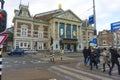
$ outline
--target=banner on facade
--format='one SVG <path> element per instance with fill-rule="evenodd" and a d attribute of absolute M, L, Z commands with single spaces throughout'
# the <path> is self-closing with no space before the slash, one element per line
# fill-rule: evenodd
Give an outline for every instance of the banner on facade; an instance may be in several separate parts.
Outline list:
<path fill-rule="evenodd" d="M 59 31 L 60 38 L 64 38 L 64 24 L 60 24 Z"/>
<path fill-rule="evenodd" d="M 74 25 L 72 30 L 72 34 L 73 38 L 77 38 L 77 29 L 76 25 Z"/>

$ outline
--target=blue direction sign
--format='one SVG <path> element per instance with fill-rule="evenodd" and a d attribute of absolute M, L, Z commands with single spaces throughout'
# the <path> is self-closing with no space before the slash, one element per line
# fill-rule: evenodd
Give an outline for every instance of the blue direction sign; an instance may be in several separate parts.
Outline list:
<path fill-rule="evenodd" d="M 93 38 L 92 42 L 95 44 L 97 44 L 97 38 Z"/>
<path fill-rule="evenodd" d="M 120 28 L 120 21 L 112 23 L 111 24 L 111 31 L 119 30 Z"/>
<path fill-rule="evenodd" d="M 94 24 L 94 15 L 90 15 L 92 16 L 89 16 L 89 24 Z"/>

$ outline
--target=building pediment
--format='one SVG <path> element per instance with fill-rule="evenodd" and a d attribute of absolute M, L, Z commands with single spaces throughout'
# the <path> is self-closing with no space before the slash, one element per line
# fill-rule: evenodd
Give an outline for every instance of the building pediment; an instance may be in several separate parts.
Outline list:
<path fill-rule="evenodd" d="M 63 19 L 75 21 L 81 22 L 82 20 L 78 17 L 76 17 L 78 16 L 74 14 L 71 10 L 66 10 L 68 11 L 65 11 L 56 15 L 54 15 L 54 17 Z"/>

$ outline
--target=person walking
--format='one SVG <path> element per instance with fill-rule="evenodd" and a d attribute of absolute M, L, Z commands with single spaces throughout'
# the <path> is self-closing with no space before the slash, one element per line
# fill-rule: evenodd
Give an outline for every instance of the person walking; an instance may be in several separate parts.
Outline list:
<path fill-rule="evenodd" d="M 103 56 L 103 72 L 107 71 L 106 70 L 105 67 L 106 63 L 109 67 L 110 69 L 110 55 L 109 51 L 105 48 L 103 48 L 103 53 L 102 51 L 101 56 Z"/>
<path fill-rule="evenodd" d="M 86 65 L 87 64 L 88 52 L 87 48 L 85 46 L 83 50 L 84 51 L 82 51 L 84 59 L 84 65 Z"/>
<path fill-rule="evenodd" d="M 120 56 L 117 52 L 117 49 L 116 49 L 112 47 L 110 50 L 111 56 L 111 62 L 112 64 L 109 71 L 109 75 L 111 75 L 112 70 L 115 64 L 117 65 L 118 69 L 118 73 L 120 76 L 120 66 L 119 62 L 118 57 L 120 57 Z"/>
<path fill-rule="evenodd" d="M 60 51 L 60 59 L 62 62 L 63 58 L 64 50 L 61 48 Z"/>
<path fill-rule="evenodd" d="M 93 65 L 97 67 L 95 68 L 98 69 L 98 56 L 97 58 L 98 54 L 95 48 L 91 48 L 90 59 L 90 68 L 92 71 Z"/>
<path fill-rule="evenodd" d="M 90 64 L 90 59 L 91 47 L 89 46 L 87 50 L 88 55 L 87 60 L 87 64 L 91 65 Z"/>

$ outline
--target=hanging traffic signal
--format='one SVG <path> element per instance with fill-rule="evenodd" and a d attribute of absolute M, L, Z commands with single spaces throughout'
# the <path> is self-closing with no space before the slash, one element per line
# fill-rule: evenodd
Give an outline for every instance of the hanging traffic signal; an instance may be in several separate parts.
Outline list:
<path fill-rule="evenodd" d="M 0 10 L 0 33 L 4 32 L 6 28 L 7 20 L 7 14 L 5 10 L 1 9 Z"/>

